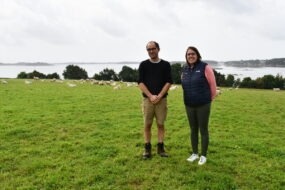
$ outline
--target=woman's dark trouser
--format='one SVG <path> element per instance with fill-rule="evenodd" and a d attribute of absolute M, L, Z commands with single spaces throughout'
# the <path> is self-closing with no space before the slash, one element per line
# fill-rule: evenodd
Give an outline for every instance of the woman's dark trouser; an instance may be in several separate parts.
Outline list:
<path fill-rule="evenodd" d="M 210 113 L 211 103 L 200 106 L 185 106 L 189 123 L 191 130 L 191 141 L 192 149 L 193 153 L 198 154 L 198 134 L 200 128 L 200 132 L 202 141 L 202 155 L 206 157 L 209 142 L 208 125 Z"/>

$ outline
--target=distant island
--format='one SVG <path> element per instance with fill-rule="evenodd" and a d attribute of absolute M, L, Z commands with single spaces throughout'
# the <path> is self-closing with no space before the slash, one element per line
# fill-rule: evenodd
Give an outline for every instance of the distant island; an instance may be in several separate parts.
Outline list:
<path fill-rule="evenodd" d="M 8 66 L 51 66 L 55 64 L 53 64 L 42 62 L 19 62 L 17 63 L 0 63 L 0 67 L 1 65 L 5 66 L 3 65 Z"/>
<path fill-rule="evenodd" d="M 224 66 L 233 67 L 285 67 L 285 58 L 273 58 L 275 59 L 263 60 L 248 60 L 232 61 L 228 61 L 222 62 L 210 60 L 202 60 L 205 62 L 214 67 Z M 173 64 L 174 63 L 180 63 L 184 64 L 186 62 L 184 61 L 178 61 L 174 62 L 170 62 Z"/>
<path fill-rule="evenodd" d="M 37 62 L 27 62 L 9 63 L 0 63 L 0 66 L 46 66 L 63 65 L 82 65 L 99 64 L 139 64 L 139 62 L 136 62 L 126 61 L 124 62 L 69 62 L 55 63 Z"/>
<path fill-rule="evenodd" d="M 224 62 L 225 67 L 226 66 L 239 67 L 285 67 L 285 58 L 273 58 L 275 59 L 265 60 L 248 60 L 234 61 L 230 61 Z"/>
<path fill-rule="evenodd" d="M 223 62 L 211 60 L 204 60 L 205 62 L 214 67 L 224 66 L 235 67 L 285 67 L 285 58 L 273 58 L 275 59 L 263 60 L 257 60 L 259 59 L 253 60 L 247 60 L 231 61 L 227 61 Z M 74 64 L 72 65 L 95 64 L 138 64 L 141 62 L 127 61 L 123 61 L 119 62 L 72 62 L 56 63 L 36 62 L 28 62 L 8 63 L 0 63 L 0 66 L 50 66 L 62 64 L 65 65 L 69 65 Z M 172 61 L 169 63 L 174 64 L 176 63 L 185 64 L 185 61 Z"/>

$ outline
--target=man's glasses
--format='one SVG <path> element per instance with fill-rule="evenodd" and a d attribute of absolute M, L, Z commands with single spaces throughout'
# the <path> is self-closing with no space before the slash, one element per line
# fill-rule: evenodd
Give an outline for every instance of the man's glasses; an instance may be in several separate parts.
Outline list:
<path fill-rule="evenodd" d="M 158 48 L 147 48 L 147 50 L 148 52 L 156 50 Z"/>
<path fill-rule="evenodd" d="M 195 53 L 187 53 L 187 56 L 195 56 L 197 54 Z"/>

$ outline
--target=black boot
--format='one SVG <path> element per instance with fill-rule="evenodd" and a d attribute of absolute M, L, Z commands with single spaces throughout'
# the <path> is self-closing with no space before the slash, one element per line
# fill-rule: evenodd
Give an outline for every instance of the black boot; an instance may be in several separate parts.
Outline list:
<path fill-rule="evenodd" d="M 151 143 L 145 143 L 145 151 L 142 156 L 144 160 L 145 159 L 152 157 L 151 156 Z"/>
<path fill-rule="evenodd" d="M 169 155 L 165 152 L 164 147 L 163 141 L 162 143 L 158 143 L 157 146 L 157 153 L 162 157 L 169 157 Z"/>

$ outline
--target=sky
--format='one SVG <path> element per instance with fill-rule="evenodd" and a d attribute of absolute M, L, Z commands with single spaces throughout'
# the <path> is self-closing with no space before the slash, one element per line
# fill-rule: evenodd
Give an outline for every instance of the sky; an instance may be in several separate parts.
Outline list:
<path fill-rule="evenodd" d="M 285 57 L 285 0 L 280 0 L 0 0 L 0 62 L 4 63 L 27 62 L 48 62 L 52 63 L 67 62 L 105 62 L 134 61 L 138 62 L 148 58 L 146 47 L 147 42 L 154 40 L 160 44 L 160 58 L 170 61 L 184 61 L 185 52 L 188 46 L 196 46 L 199 50 L 203 59 L 221 61 L 256 59 L 268 59 Z"/>

